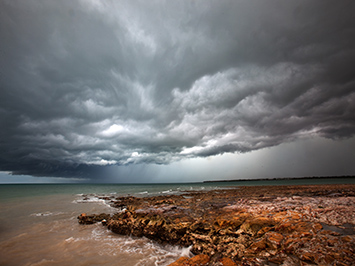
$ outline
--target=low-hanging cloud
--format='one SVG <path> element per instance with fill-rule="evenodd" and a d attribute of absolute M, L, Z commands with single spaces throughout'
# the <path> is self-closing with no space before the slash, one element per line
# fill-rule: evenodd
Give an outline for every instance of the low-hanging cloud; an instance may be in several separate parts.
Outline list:
<path fill-rule="evenodd" d="M 43 176 L 96 176 L 105 165 L 122 165 L 143 163 L 166 164 L 186 158 L 205 157 L 217 154 L 252 151 L 312 136 L 334 139 L 351 138 L 355 132 L 355 38 L 354 2 L 348 1 L 300 1 L 294 2 L 270 1 L 71 1 L 5 0 L 0 3 L 0 32 L 1 46 L 0 75 L 0 170 L 20 174 Z"/>

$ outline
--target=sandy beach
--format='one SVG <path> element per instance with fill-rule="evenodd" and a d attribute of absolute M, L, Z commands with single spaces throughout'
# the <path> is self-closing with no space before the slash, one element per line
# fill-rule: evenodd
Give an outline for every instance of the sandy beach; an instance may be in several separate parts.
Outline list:
<path fill-rule="evenodd" d="M 355 235 L 355 184 L 335 184 L 329 185 L 269 186 L 245 186 L 222 190 L 191 192 L 187 192 L 180 195 L 170 195 L 139 198 L 131 196 L 127 197 L 101 197 L 118 210 L 115 215 L 106 214 L 95 215 L 82 213 L 78 218 L 79 223 L 86 224 L 100 222 L 114 233 L 148 238 L 158 242 L 188 247 L 195 256 L 191 258 L 187 257 L 182 257 L 170 265 L 354 265 Z"/>

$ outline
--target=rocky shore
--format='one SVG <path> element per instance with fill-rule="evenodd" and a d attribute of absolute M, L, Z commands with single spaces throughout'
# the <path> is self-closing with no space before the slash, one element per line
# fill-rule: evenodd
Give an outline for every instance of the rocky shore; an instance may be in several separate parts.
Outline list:
<path fill-rule="evenodd" d="M 78 218 L 79 224 L 88 224 L 99 222 L 115 233 L 140 237 L 146 237 L 162 243 L 166 243 L 188 247 L 191 246 L 191 252 L 196 255 L 192 258 L 182 257 L 170 266 L 189 265 L 280 265 L 288 266 L 297 265 L 355 265 L 355 184 L 345 185 L 270 186 L 240 187 L 231 189 L 202 192 L 187 192 L 181 195 L 158 196 L 141 198 L 135 197 L 101 197 L 118 210 L 115 215 L 103 214 L 93 215 L 81 214 Z"/>

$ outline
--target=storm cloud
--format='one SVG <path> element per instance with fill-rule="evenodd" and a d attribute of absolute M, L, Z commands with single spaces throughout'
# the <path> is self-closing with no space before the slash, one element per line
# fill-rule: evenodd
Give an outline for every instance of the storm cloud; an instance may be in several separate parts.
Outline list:
<path fill-rule="evenodd" d="M 169 164 L 183 159 L 205 157 L 226 153 L 244 153 L 303 139 L 318 137 L 336 140 L 353 138 L 355 131 L 355 2 L 351 1 L 145 1 L 106 1 L 86 0 L 78 1 L 2 0 L 0 6 L 0 171 L 37 176 L 86 177 L 97 176 L 106 165 L 155 164 Z"/>

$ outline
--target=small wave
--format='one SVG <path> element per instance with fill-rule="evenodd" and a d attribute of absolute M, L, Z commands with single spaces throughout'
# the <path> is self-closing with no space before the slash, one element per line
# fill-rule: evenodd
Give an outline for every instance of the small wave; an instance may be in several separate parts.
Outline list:
<path fill-rule="evenodd" d="M 111 206 L 111 204 L 113 200 L 114 197 L 113 196 L 109 197 L 103 197 L 99 195 L 84 195 L 72 201 L 72 203 L 77 204 L 87 203 L 92 204 L 97 204 L 103 206 L 105 206 L 105 209 L 108 208 L 105 212 L 110 211 L 108 212 L 112 212 L 117 211 L 117 209 Z"/>
<path fill-rule="evenodd" d="M 85 197 L 82 199 L 77 199 L 72 202 L 74 203 L 105 203 L 105 200 L 94 196 L 89 196 L 91 197 Z"/>
<path fill-rule="evenodd" d="M 48 212 L 33 213 L 30 216 L 42 217 L 47 216 L 54 216 L 63 214 L 63 212 L 52 212 L 46 211 Z"/>
<path fill-rule="evenodd" d="M 64 240 L 67 242 L 74 242 L 75 240 L 75 238 L 74 237 L 70 237 Z"/>
<path fill-rule="evenodd" d="M 103 204 L 109 206 L 109 204 L 107 204 L 105 199 L 103 199 L 98 196 L 90 196 L 84 195 L 81 198 L 73 200 L 72 203 L 98 203 Z"/>
<path fill-rule="evenodd" d="M 172 193 L 172 189 L 170 189 L 166 191 L 162 191 L 162 193 L 166 194 L 167 193 Z"/>
<path fill-rule="evenodd" d="M 132 257 L 131 265 L 148 266 L 155 265 L 160 266 L 167 265 L 175 261 L 182 256 L 192 257 L 191 247 L 186 248 L 168 245 L 162 245 L 155 243 L 155 242 L 144 237 L 140 238 L 117 235 L 104 228 L 100 224 L 96 224 L 85 229 L 90 229 L 88 234 L 83 234 L 70 236 L 69 234 L 66 239 L 63 239 L 63 246 L 66 248 L 79 248 L 90 245 L 91 246 L 96 246 L 95 253 L 101 256 L 112 257 L 112 259 L 119 256 L 126 257 Z"/>
<path fill-rule="evenodd" d="M 38 266 L 45 265 L 54 264 L 55 261 L 53 259 L 47 260 L 49 259 L 42 259 L 42 260 L 31 264 L 31 266 Z"/>
<path fill-rule="evenodd" d="M 146 191 L 142 191 L 144 192 L 139 192 L 136 194 L 142 194 L 140 195 L 144 194 L 148 194 L 150 192 Z"/>
<path fill-rule="evenodd" d="M 115 208 L 115 211 L 118 213 L 122 213 L 126 211 L 128 209 L 124 208 L 119 209 Z"/>
<path fill-rule="evenodd" d="M 190 250 L 191 250 L 192 246 L 185 248 L 184 247 L 170 246 L 161 247 L 153 246 L 152 243 L 147 243 L 145 246 L 146 249 L 154 250 L 155 251 L 151 253 L 141 261 L 136 264 L 136 266 L 141 265 L 151 265 L 153 262 L 155 266 L 160 266 L 167 265 L 177 260 L 178 258 L 183 256 L 191 258 L 193 255 Z"/>
<path fill-rule="evenodd" d="M 175 246 L 171 248 L 172 252 L 178 254 L 179 254 L 180 257 L 184 256 L 187 257 L 192 257 L 193 255 L 192 251 L 191 253 L 192 245 L 188 247 L 181 247 Z"/>
<path fill-rule="evenodd" d="M 101 237 L 106 234 L 106 230 L 102 230 L 102 228 L 100 227 L 95 227 L 92 231 L 92 235 L 94 238 L 98 238 Z"/>

